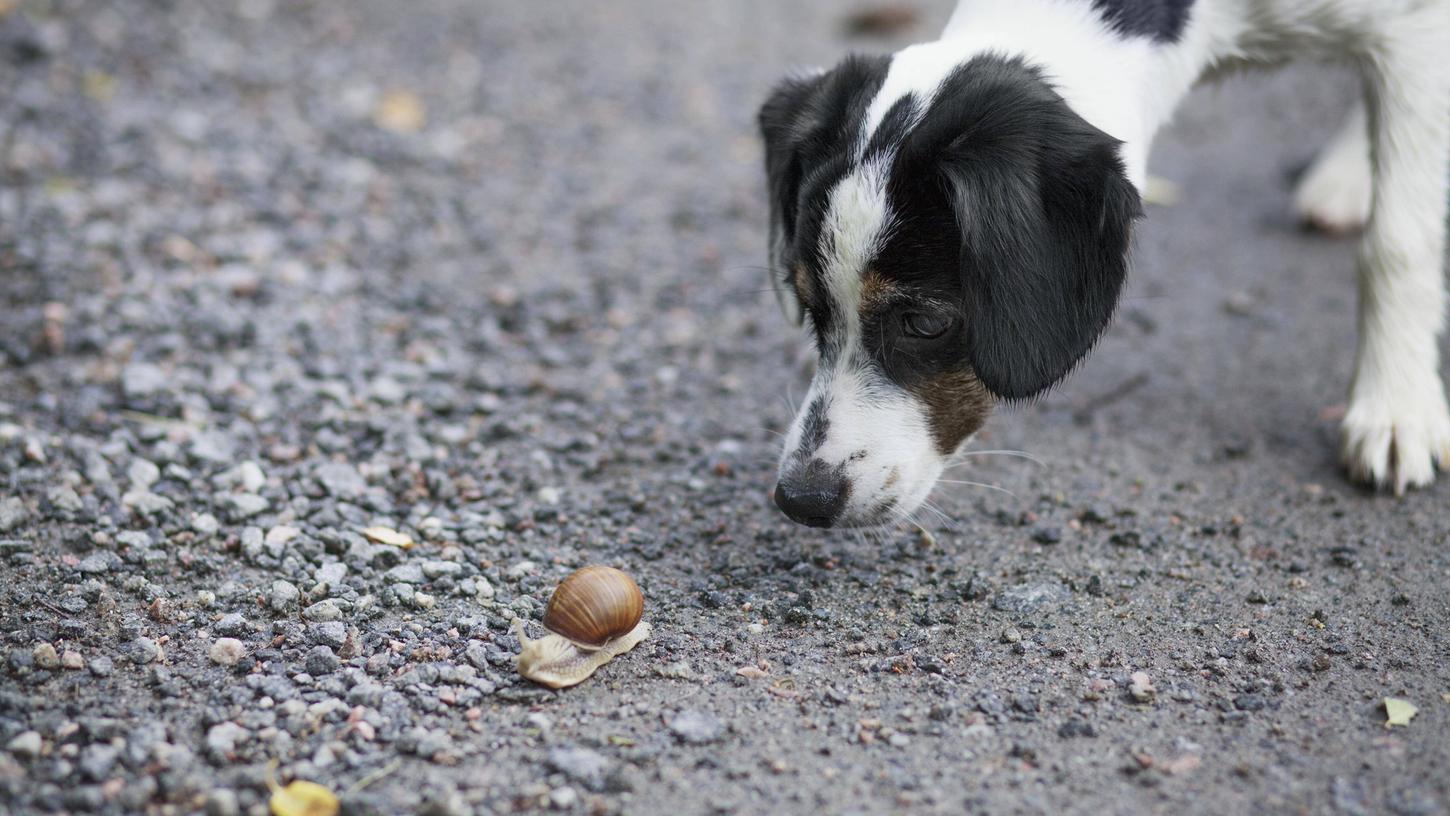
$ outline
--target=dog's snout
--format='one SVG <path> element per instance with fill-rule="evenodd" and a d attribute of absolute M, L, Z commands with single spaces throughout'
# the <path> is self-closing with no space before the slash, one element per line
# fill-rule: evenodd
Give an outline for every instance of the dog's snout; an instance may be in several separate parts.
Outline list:
<path fill-rule="evenodd" d="M 841 468 L 828 466 L 820 460 L 813 460 L 809 465 L 791 470 L 780 479 L 775 490 L 775 502 L 782 512 L 795 522 L 809 526 L 826 528 L 833 525 L 840 515 L 849 498 L 850 482 Z"/>

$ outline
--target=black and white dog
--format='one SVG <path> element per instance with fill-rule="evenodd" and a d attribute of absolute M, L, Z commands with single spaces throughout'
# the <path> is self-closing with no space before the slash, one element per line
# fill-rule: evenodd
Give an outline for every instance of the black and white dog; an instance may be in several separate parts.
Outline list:
<path fill-rule="evenodd" d="M 1029 399 L 1062 379 L 1089 350 L 1112 316 L 1124 277 L 1133 223 L 1140 216 L 1150 142 L 1197 80 L 1234 67 L 1278 64 L 1292 57 L 1350 59 L 1362 72 L 1366 97 L 1301 182 L 1295 199 L 1305 219 L 1333 229 L 1365 228 L 1359 263 L 1359 340 L 1342 435 L 1342 458 L 1353 478 L 1398 491 L 1432 482 L 1437 466 L 1450 466 L 1450 415 L 1439 374 L 1437 341 L 1444 309 L 1443 261 L 1450 139 L 1450 5 L 1446 0 L 961 0 L 940 39 L 884 57 L 850 57 L 833 69 L 784 81 L 760 110 L 771 206 L 773 265 L 783 277 L 789 308 L 808 320 L 821 358 L 810 389 L 786 439 L 775 497 L 782 511 L 798 522 L 821 527 L 872 525 L 900 517 L 923 503 L 949 458 L 980 428 L 996 401 Z"/>

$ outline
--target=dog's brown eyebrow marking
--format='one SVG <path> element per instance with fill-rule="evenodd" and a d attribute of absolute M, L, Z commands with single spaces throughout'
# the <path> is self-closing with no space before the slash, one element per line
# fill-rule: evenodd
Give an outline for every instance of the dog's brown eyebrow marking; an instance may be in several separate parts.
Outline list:
<path fill-rule="evenodd" d="M 874 269 L 867 269 L 862 276 L 858 311 L 864 316 L 873 312 L 886 303 L 897 291 L 896 285 L 887 279 Z"/>

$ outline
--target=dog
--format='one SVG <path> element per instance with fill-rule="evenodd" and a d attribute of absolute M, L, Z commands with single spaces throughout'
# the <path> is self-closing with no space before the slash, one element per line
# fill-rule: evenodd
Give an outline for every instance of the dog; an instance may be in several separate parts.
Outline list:
<path fill-rule="evenodd" d="M 950 457 L 973 437 L 998 402 L 1029 400 L 1062 381 L 1088 352 L 1115 313 L 1135 224 L 1141 217 L 1151 139 L 1195 83 L 1223 72 L 1303 58 L 1350 60 L 1363 78 L 1364 97 L 1300 181 L 1294 200 L 1305 220 L 1332 230 L 1364 229 L 1359 256 L 1358 346 L 1341 433 L 1341 457 L 1352 479 L 1397 492 L 1432 484 L 1437 467 L 1450 466 L 1450 415 L 1439 373 L 1438 344 L 1446 299 L 1442 272 L 1450 150 L 1450 0 L 961 0 L 939 39 L 884 56 L 850 56 L 832 69 L 785 79 L 759 111 L 769 198 L 771 264 L 789 311 L 809 325 L 819 358 L 810 388 L 784 442 L 773 499 L 791 520 L 816 527 L 873 526 L 906 516 L 924 502 Z"/>

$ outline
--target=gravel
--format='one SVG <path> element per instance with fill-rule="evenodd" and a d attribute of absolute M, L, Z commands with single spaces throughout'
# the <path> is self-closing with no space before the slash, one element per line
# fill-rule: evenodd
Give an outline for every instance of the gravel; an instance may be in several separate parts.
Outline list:
<path fill-rule="evenodd" d="M 765 209 L 753 113 L 778 76 L 889 43 L 845 38 L 840 4 L 579 4 L 552 16 L 527 3 L 228 3 L 69 0 L 0 13 L 0 644 L 0 812 L 265 814 L 268 775 L 326 783 L 353 813 L 745 813 L 782 812 L 1443 813 L 1450 804 L 1446 651 L 1450 481 L 1395 501 L 1344 484 L 1333 444 L 1354 335 L 1353 245 L 1301 233 L 1289 220 L 1287 177 L 1343 113 L 1353 79 L 1314 67 L 1195 96 L 1156 151 L 1153 169 L 1184 187 L 1178 206 L 1149 208 L 1121 316 L 1074 377 L 1030 406 L 1004 408 L 973 444 L 1035 456 L 973 455 L 951 472 L 1007 492 L 942 484 L 919 523 L 862 534 L 794 528 L 768 502 L 773 461 L 809 364 L 801 333 L 781 319 L 764 273 Z M 515 675 L 515 617 L 537 624 L 552 587 L 573 568 L 603 561 L 639 580 L 654 636 L 574 689 L 542 690 Z M 1418 717 L 1387 732 L 1380 699 L 1411 700 Z M 927 36 L 950 9 L 930 2 L 901 37 Z"/>

